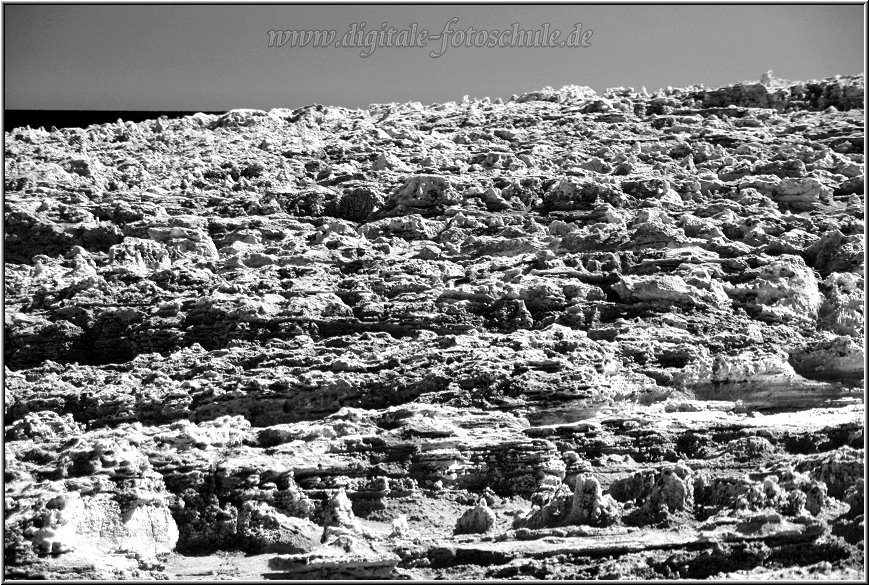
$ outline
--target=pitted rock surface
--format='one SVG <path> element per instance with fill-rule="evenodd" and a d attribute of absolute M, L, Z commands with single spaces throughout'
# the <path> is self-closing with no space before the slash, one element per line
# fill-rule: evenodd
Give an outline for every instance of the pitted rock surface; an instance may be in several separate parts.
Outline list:
<path fill-rule="evenodd" d="M 806 576 L 864 579 L 864 81 L 862 75 L 793 83 L 767 76 L 762 81 L 711 89 L 699 86 L 648 93 L 620 87 L 599 95 L 585 87 L 548 88 L 502 100 L 373 105 L 366 110 L 314 106 L 54 129 L 17 128 L 5 133 L 4 304 L 5 569 L 7 578 L 379 578 L 460 579 L 725 578 L 800 579 Z"/>

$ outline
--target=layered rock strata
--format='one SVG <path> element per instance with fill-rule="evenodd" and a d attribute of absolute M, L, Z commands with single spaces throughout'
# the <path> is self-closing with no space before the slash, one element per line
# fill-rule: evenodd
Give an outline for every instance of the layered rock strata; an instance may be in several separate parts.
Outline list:
<path fill-rule="evenodd" d="M 5 133 L 4 297 L 5 569 L 7 578 L 647 578 L 803 578 L 808 576 L 862 579 L 864 551 L 864 80 L 860 75 L 795 84 L 772 78 L 715 89 L 696 87 L 647 93 L 619 87 L 600 95 L 585 87 L 549 88 L 502 100 L 374 105 L 365 110 L 315 106 L 55 129 L 17 128 Z"/>

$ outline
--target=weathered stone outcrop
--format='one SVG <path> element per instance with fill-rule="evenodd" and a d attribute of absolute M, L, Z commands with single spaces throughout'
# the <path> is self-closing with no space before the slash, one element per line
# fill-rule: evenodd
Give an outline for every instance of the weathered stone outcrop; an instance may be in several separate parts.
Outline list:
<path fill-rule="evenodd" d="M 548 88 L 502 100 L 374 105 L 365 110 L 315 106 L 54 129 L 15 128 L 5 134 L 4 329 L 5 570 L 8 578 L 463 578 L 800 578 L 806 574 L 861 579 L 864 548 L 864 143 L 863 75 L 792 84 L 767 75 L 760 83 L 641 92 L 619 87 L 599 95 L 585 87 Z"/>

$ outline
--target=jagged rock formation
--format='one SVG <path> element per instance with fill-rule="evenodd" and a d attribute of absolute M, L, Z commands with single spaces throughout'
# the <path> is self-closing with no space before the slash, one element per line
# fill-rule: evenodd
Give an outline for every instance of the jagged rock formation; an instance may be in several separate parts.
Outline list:
<path fill-rule="evenodd" d="M 363 111 L 321 106 L 196 116 L 58 130 L 19 128 L 5 134 L 5 565 L 8 578 L 346 578 L 802 578 L 808 575 L 862 579 L 864 547 L 864 77 L 792 83 L 765 76 L 762 82 L 661 91 L 653 95 L 622 88 L 599 95 L 582 86 L 532 92 L 507 101 L 377 105 Z"/>
<path fill-rule="evenodd" d="M 485 533 L 492 529 L 496 523 L 496 516 L 494 512 L 488 508 L 487 501 L 482 497 L 477 505 L 465 512 L 457 521 L 454 532 L 456 534 L 472 534 Z"/>

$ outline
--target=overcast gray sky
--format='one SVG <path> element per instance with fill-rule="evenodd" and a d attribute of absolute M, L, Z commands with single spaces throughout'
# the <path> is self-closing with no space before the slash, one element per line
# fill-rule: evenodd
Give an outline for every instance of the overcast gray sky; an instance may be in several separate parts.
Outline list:
<path fill-rule="evenodd" d="M 655 88 L 703 83 L 710 87 L 758 77 L 769 68 L 780 78 L 807 79 L 864 72 L 863 5 L 832 6 L 682 5 L 652 6 L 267 6 L 26 6 L 4 5 L 5 108 L 10 109 L 221 110 L 239 107 L 297 107 L 311 103 L 363 107 L 371 103 L 416 100 L 427 104 L 470 97 L 495 97 L 569 83 L 588 85 L 599 91 L 616 86 Z M 430 41 L 427 48 L 378 48 L 371 57 L 361 58 L 357 48 L 268 48 L 268 30 L 334 29 L 339 40 L 354 22 L 366 21 L 369 31 L 384 22 L 398 30 L 414 23 L 436 35 L 452 17 L 460 18 L 453 28 L 508 29 L 516 22 L 524 29 L 540 28 L 545 21 L 566 36 L 578 22 L 593 32 L 588 48 L 450 48 L 438 59 L 428 53 L 440 48 L 440 41 Z"/>

